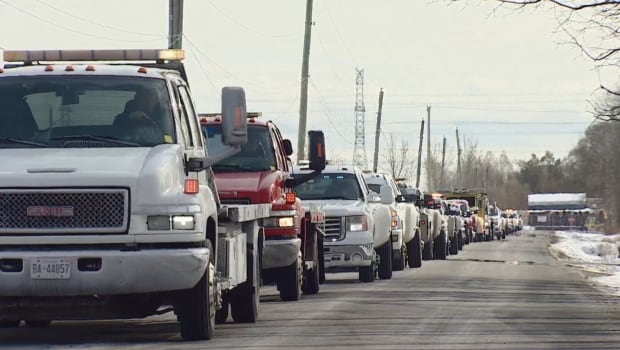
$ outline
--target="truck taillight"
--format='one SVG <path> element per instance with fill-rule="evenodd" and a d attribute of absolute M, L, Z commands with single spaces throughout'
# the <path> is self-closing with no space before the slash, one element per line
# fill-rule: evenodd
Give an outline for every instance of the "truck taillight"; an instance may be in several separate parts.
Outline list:
<path fill-rule="evenodd" d="M 421 220 L 420 223 L 420 225 L 424 226 L 425 224 L 426 226 L 426 220 Z"/>
<path fill-rule="evenodd" d="M 198 179 L 187 179 L 185 180 L 184 189 L 184 193 L 187 194 L 197 194 L 199 191 L 199 184 Z"/>

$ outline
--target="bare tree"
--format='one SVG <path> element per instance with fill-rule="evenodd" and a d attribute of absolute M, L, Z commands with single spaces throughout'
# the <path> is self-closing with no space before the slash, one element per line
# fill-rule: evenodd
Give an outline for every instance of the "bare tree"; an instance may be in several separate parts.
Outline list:
<path fill-rule="evenodd" d="M 404 178 L 408 179 L 412 177 L 415 171 L 415 155 L 412 153 L 407 140 L 400 140 L 400 144 L 398 145 L 394 138 L 393 134 L 389 134 L 389 138 L 386 142 L 387 144 L 383 153 L 383 157 L 387 165 L 389 173 L 395 178 Z"/>

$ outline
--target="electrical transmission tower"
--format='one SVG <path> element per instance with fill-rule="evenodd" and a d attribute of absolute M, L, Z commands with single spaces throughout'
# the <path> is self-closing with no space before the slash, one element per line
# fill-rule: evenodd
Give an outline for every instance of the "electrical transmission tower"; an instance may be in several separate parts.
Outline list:
<path fill-rule="evenodd" d="M 363 91 L 364 79 L 364 70 L 356 68 L 356 93 L 355 116 L 355 138 L 353 158 L 353 164 L 365 170 L 367 167 L 367 159 L 365 147 L 365 111 Z"/>

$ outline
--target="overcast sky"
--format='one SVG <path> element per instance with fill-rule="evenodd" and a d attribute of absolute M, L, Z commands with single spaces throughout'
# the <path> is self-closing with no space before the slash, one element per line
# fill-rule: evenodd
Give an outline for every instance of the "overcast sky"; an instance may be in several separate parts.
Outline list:
<path fill-rule="evenodd" d="M 592 121 L 587 101 L 599 83 L 599 75 L 575 47 L 559 44 L 564 37 L 554 33 L 557 23 L 552 10 L 514 12 L 505 10 L 493 11 L 497 3 L 491 0 L 481 4 L 471 1 L 469 6 L 448 6 L 448 1 L 400 0 L 314 0 L 314 25 L 312 35 L 308 129 L 321 129 L 325 131 L 330 157 L 350 162 L 354 143 L 355 66 L 365 69 L 366 151 L 371 162 L 379 88 L 383 87 L 385 94 L 381 146 L 391 133 L 397 141 L 405 139 L 417 150 L 420 119 L 426 115 L 426 105 L 432 105 L 432 143 L 439 144 L 443 136 L 448 137 L 448 149 L 453 152 L 457 125 L 466 138 L 477 143 L 481 149 L 507 153 L 513 159 L 526 159 L 532 153 L 540 154 L 547 150 L 564 157 Z M 304 0 L 194 0 L 185 3 L 185 41 L 190 83 L 200 112 L 219 111 L 219 90 L 225 85 L 240 85 L 246 87 L 248 110 L 259 111 L 279 124 L 285 135 L 296 145 L 299 108 L 299 91 L 305 8 Z M 70 0 L 0 0 L 0 46 L 6 49 L 77 48 L 157 48 L 167 46 L 168 0 L 116 0 L 96 1 Z"/>

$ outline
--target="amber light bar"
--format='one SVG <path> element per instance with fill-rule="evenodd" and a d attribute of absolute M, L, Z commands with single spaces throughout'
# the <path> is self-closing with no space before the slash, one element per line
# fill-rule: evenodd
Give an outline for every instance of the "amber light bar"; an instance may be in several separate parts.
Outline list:
<path fill-rule="evenodd" d="M 7 62 L 23 62 L 46 61 L 150 61 L 154 60 L 177 61 L 183 60 L 185 56 L 184 50 L 178 49 L 131 49 L 127 50 L 7 50 L 3 51 L 3 60 Z"/>

